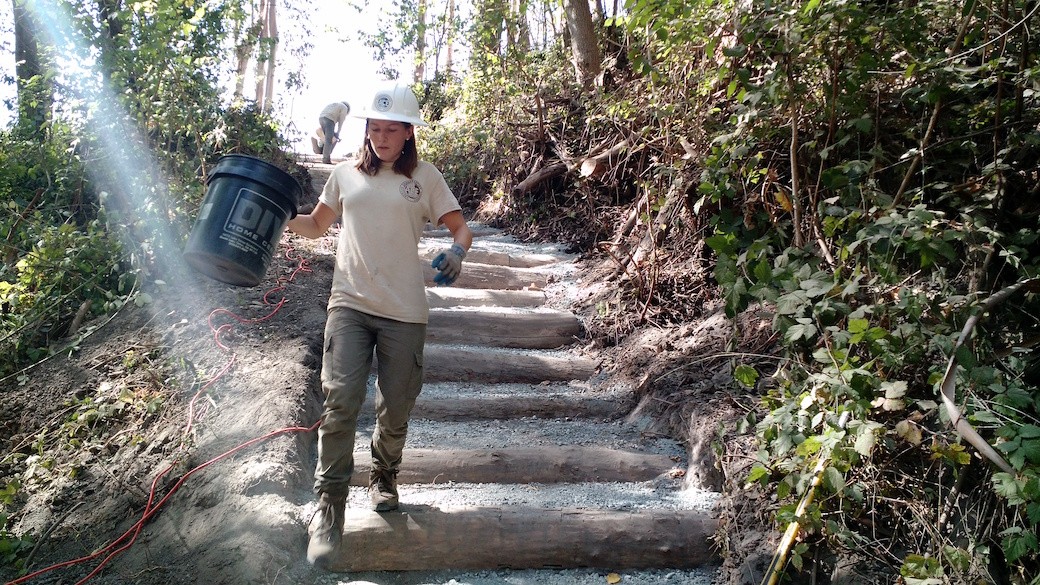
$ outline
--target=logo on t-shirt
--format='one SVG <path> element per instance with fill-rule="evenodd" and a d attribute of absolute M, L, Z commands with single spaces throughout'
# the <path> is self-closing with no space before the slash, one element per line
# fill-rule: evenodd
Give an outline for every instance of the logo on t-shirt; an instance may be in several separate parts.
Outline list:
<path fill-rule="evenodd" d="M 403 181 L 400 186 L 400 193 L 405 199 L 413 203 L 419 201 L 421 197 L 421 188 L 419 183 L 414 180 L 408 179 L 410 180 Z"/>

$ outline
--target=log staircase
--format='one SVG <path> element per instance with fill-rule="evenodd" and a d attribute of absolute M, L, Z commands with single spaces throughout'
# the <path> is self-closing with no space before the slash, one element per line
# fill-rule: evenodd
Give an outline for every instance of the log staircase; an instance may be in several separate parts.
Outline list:
<path fill-rule="evenodd" d="M 684 496 L 682 475 L 686 472 L 686 453 L 674 440 L 647 435 L 625 420 L 626 389 L 601 387 L 597 382 L 598 361 L 578 350 L 583 326 L 573 313 L 548 306 L 546 290 L 575 285 L 573 258 L 554 249 L 521 245 L 494 230 L 475 227 L 476 239 L 464 263 L 462 275 L 452 287 L 434 287 L 430 258 L 451 243 L 447 231 L 428 230 L 420 246 L 426 273 L 431 313 L 424 361 L 425 385 L 414 412 L 399 477 L 400 510 L 381 514 L 370 511 L 365 489 L 370 465 L 368 446 L 374 420 L 370 393 L 359 425 L 355 456 L 357 464 L 348 506 L 343 548 L 330 569 L 343 572 L 567 568 L 594 567 L 614 570 L 667 568 L 684 569 L 717 563 L 711 540 L 718 524 L 703 503 L 689 504 Z M 315 172 L 315 190 L 320 189 L 325 177 Z"/>

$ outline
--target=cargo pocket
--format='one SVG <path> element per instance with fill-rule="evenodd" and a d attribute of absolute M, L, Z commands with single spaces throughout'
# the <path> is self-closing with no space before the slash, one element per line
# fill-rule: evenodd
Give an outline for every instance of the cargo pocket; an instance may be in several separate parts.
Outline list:
<path fill-rule="evenodd" d="M 412 376 L 409 382 L 409 387 L 408 398 L 413 400 L 418 397 L 422 389 L 424 356 L 421 351 L 414 354 L 414 361 L 415 365 L 412 372 Z"/>
<path fill-rule="evenodd" d="M 335 362 L 333 352 L 333 336 L 326 330 L 325 335 L 320 378 L 322 383 L 323 389 L 327 387 L 327 383 L 332 375 L 332 369 Z"/>

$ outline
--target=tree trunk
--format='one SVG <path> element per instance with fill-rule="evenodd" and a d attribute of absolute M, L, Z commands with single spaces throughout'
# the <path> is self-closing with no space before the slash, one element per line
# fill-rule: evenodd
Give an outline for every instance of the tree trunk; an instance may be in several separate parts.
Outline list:
<path fill-rule="evenodd" d="M 504 14 L 506 9 L 504 5 L 505 0 L 479 0 L 477 4 L 477 9 L 474 13 L 478 15 L 475 27 L 477 34 L 477 46 L 473 52 L 474 57 L 487 59 L 501 56 L 501 45 L 505 24 Z"/>
<path fill-rule="evenodd" d="M 255 70 L 255 101 L 260 112 L 270 112 L 273 106 L 273 98 L 275 63 L 275 58 L 277 49 L 276 0 L 262 0 L 259 12 L 259 18 L 258 22 L 259 36 L 257 43 L 258 54 Z"/>
<path fill-rule="evenodd" d="M 509 31 L 509 45 L 511 49 L 524 55 L 530 51 L 530 28 L 527 21 L 527 13 L 526 15 L 527 2 L 520 0 L 510 0 L 508 31 Z"/>
<path fill-rule="evenodd" d="M 233 97 L 237 100 L 244 96 L 244 86 L 245 76 L 248 69 L 251 58 L 251 45 L 244 41 L 236 47 L 235 51 L 237 64 L 236 67 L 235 88 Z"/>
<path fill-rule="evenodd" d="M 564 0 L 564 6 L 568 28 L 571 38 L 572 53 L 577 81 L 586 89 L 592 88 L 600 74 L 602 59 L 591 16 L 588 0 Z"/>
<path fill-rule="evenodd" d="M 455 0 L 448 0 L 446 11 L 447 15 L 446 22 L 446 50 L 445 71 L 450 79 L 453 72 L 454 60 L 454 46 L 455 28 L 454 24 L 455 18 Z"/>
<path fill-rule="evenodd" d="M 50 117 L 53 101 L 53 89 L 47 74 L 48 65 L 43 50 L 43 41 L 40 36 L 41 27 L 38 19 L 29 6 L 28 0 L 13 0 L 18 117 L 17 126 L 33 134 L 42 133 Z"/>
<path fill-rule="evenodd" d="M 416 39 L 415 42 L 415 66 L 413 80 L 417 85 L 423 81 L 425 74 L 427 13 L 427 7 L 426 0 L 418 0 L 417 7 Z"/>
<path fill-rule="evenodd" d="M 245 27 L 235 34 L 236 77 L 235 82 L 234 99 L 241 100 L 244 96 L 244 84 L 246 75 L 265 20 L 262 13 Z"/>
<path fill-rule="evenodd" d="M 264 45 L 267 25 L 266 21 L 268 11 L 267 4 L 273 0 L 261 0 L 259 15 L 259 36 L 257 45 L 258 51 L 257 59 L 254 70 L 255 81 L 254 86 L 254 100 L 259 110 L 263 109 L 264 89 L 264 75 L 266 68 L 265 50 Z"/>
<path fill-rule="evenodd" d="M 113 80 L 113 72 L 119 69 L 116 59 L 117 52 L 116 47 L 117 40 L 122 34 L 124 26 L 118 15 L 121 9 L 121 0 L 99 0 L 97 4 L 99 19 L 101 23 L 98 36 L 100 48 L 100 70 L 106 81 Z"/>
<path fill-rule="evenodd" d="M 276 15 L 277 0 L 270 0 L 268 4 L 268 10 L 265 29 L 269 45 L 269 49 L 266 72 L 264 102 L 261 111 L 265 113 L 270 113 L 273 108 L 275 75 L 276 67 L 276 59 L 278 44 L 277 20 Z"/>

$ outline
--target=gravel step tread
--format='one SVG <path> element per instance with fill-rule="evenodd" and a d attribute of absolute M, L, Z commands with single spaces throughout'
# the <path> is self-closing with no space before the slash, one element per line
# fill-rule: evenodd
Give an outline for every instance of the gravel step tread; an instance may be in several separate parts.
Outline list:
<path fill-rule="evenodd" d="M 447 423 L 414 419 L 409 424 L 407 448 L 422 449 L 448 448 L 453 449 L 497 449 L 515 447 L 575 446 L 597 447 L 671 456 L 686 460 L 686 452 L 682 445 L 673 439 L 640 433 L 635 427 L 616 421 L 605 421 L 528 418 L 519 419 L 462 421 Z M 373 420 L 359 420 L 355 452 L 368 450 L 373 427 Z"/>
<path fill-rule="evenodd" d="M 622 389 L 598 389 L 580 383 L 500 384 L 438 382 L 425 384 L 413 411 L 413 418 L 434 421 L 490 420 L 531 417 L 549 419 L 553 418 L 568 419 L 585 418 L 603 421 L 620 419 L 626 411 L 630 396 Z M 361 411 L 370 423 L 374 412 L 374 377 Z"/>
<path fill-rule="evenodd" d="M 354 572 L 348 575 L 335 574 L 321 575 L 313 585 L 584 585 L 609 583 L 608 576 L 617 576 L 624 585 L 714 585 L 714 569 L 708 566 L 696 569 L 678 570 L 673 568 L 659 569 L 532 569 L 468 571 L 452 570 L 394 572 Z"/>
<path fill-rule="evenodd" d="M 440 398 L 425 398 L 420 396 L 413 411 L 414 418 L 432 421 L 454 422 L 469 420 L 495 420 L 510 417 L 548 419 L 561 418 L 568 420 L 583 418 L 603 421 L 617 419 L 623 414 L 624 409 L 621 403 L 616 400 L 580 397 L 558 396 L 493 399 L 478 397 Z"/>
<path fill-rule="evenodd" d="M 515 382 L 532 383 L 579 380 L 587 380 L 595 374 L 599 365 L 598 361 L 570 351 L 557 351 L 486 347 L 434 343 L 427 345 L 424 351 L 424 382 L 453 381 L 471 382 L 478 381 L 490 383 Z"/>
<path fill-rule="evenodd" d="M 521 268 L 534 268 L 571 260 L 568 256 L 557 254 L 534 253 L 521 249 L 508 249 L 485 242 L 477 238 L 467 254 L 464 261 L 486 264 L 490 264 Z M 420 243 L 419 250 L 420 257 L 428 261 L 432 259 L 445 248 L 451 246 L 451 241 L 446 238 L 439 238 Z"/>
<path fill-rule="evenodd" d="M 501 383 L 433 382 L 424 384 L 420 398 L 438 399 L 443 398 L 481 398 L 489 400 L 507 400 L 514 399 L 564 397 L 579 399 L 583 398 L 622 401 L 628 400 L 631 390 L 617 386 L 596 386 L 583 381 L 565 381 L 567 382 L 535 383 Z M 374 387 L 374 377 L 370 381 L 370 392 Z"/>
<path fill-rule="evenodd" d="M 505 483 L 472 483 L 441 481 L 433 483 L 399 484 L 399 492 L 403 510 L 413 506 L 426 506 L 446 509 L 472 507 L 496 507 L 507 506 L 546 509 L 594 509 L 625 511 L 654 510 L 691 510 L 711 512 L 720 495 L 715 492 L 693 489 L 682 489 L 682 477 L 667 477 L 657 480 L 638 482 L 560 483 L 513 484 Z M 351 488 L 347 506 L 353 509 L 366 510 L 370 508 L 367 490 L 363 488 Z"/>

